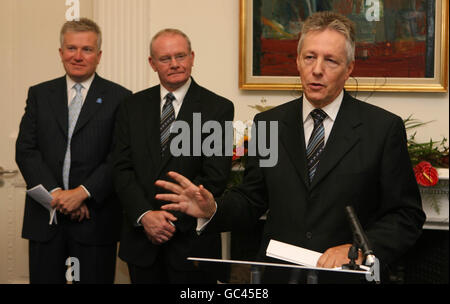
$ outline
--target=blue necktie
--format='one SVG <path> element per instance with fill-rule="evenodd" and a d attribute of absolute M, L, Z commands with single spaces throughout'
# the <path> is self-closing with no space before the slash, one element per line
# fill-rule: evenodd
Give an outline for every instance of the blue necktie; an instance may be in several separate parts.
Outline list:
<path fill-rule="evenodd" d="M 63 167 L 63 179 L 64 189 L 69 189 L 69 177 L 71 162 L 71 140 L 74 129 L 82 106 L 83 97 L 81 92 L 83 87 L 80 83 L 76 83 L 73 88 L 77 91 L 75 96 L 69 105 L 68 110 L 68 130 L 67 147 Z"/>
<path fill-rule="evenodd" d="M 160 125 L 161 143 L 161 152 L 162 156 L 163 156 L 166 149 L 167 149 L 170 133 L 170 128 L 172 124 L 175 120 L 175 112 L 173 106 L 173 100 L 175 100 L 175 96 L 170 92 L 165 96 L 166 101 L 163 107 L 161 117 Z"/>
<path fill-rule="evenodd" d="M 322 152 L 324 148 L 324 142 L 325 136 L 323 122 L 327 115 L 323 110 L 319 109 L 314 109 L 310 114 L 314 121 L 314 127 L 310 139 L 308 143 L 306 154 L 307 154 L 307 164 L 310 183 L 312 181 L 316 171 L 319 161 L 319 157 Z"/>

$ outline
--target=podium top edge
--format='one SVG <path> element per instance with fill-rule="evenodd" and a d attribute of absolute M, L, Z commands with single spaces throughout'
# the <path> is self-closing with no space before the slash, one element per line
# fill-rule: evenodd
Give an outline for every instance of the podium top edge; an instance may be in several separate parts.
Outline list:
<path fill-rule="evenodd" d="M 187 260 L 193 261 L 208 262 L 223 263 L 238 264 L 242 264 L 258 266 L 282 267 L 287 268 L 294 268 L 307 270 L 328 271 L 335 272 L 350 273 L 367 275 L 371 275 L 370 270 L 363 271 L 359 270 L 353 270 L 338 268 L 325 268 L 319 267 L 298 265 L 292 264 L 272 263 L 252 261 L 235 260 L 223 259 L 201 258 L 197 257 L 188 257 Z M 365 267 L 369 269 L 367 266 L 361 265 L 361 267 Z"/>

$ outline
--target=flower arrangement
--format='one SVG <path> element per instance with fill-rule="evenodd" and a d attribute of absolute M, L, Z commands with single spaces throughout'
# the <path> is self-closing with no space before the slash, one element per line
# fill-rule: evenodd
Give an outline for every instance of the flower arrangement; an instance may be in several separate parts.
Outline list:
<path fill-rule="evenodd" d="M 248 128 L 245 128 L 243 135 L 239 142 L 233 147 L 233 153 L 232 164 L 234 168 L 242 169 L 245 167 L 245 163 L 247 158 L 249 137 L 248 134 Z M 267 101 L 263 96 L 261 100 L 261 105 L 258 104 L 254 105 L 250 105 L 248 106 L 260 112 L 263 112 L 270 109 L 275 106 L 270 106 L 266 105 Z"/>
<path fill-rule="evenodd" d="M 243 179 L 243 175 L 248 154 L 248 136 L 244 135 L 240 142 L 236 145 L 233 148 L 232 165 L 232 169 L 228 183 L 228 186 L 231 187 L 231 186 L 241 184 Z"/>
<path fill-rule="evenodd" d="M 233 147 L 232 168 L 231 176 L 228 182 L 228 187 L 239 184 L 243 181 L 244 170 L 248 155 L 248 143 L 249 139 L 248 132 L 248 126 L 243 130 L 243 134 L 239 134 L 241 138 L 239 142 Z M 263 96 L 261 100 L 260 99 L 261 104 L 249 105 L 249 107 L 254 109 L 259 112 L 263 112 L 270 109 L 274 107 L 266 105 L 267 101 Z"/>
<path fill-rule="evenodd" d="M 416 180 L 419 185 L 427 187 L 436 185 L 439 179 L 438 173 L 435 167 L 449 168 L 449 148 L 447 144 L 447 139 L 445 138 L 438 142 L 432 140 L 431 138 L 429 142 L 418 143 L 415 138 L 417 131 L 416 131 L 408 137 L 407 143 L 409 155 L 414 169 Z M 407 131 L 410 131 L 431 122 L 422 122 L 413 118 L 411 114 L 409 117 L 404 120 L 405 127 Z"/>

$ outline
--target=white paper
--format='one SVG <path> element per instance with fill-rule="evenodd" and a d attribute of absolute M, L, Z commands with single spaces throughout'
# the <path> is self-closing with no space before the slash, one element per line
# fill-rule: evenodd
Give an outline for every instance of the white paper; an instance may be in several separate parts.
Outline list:
<path fill-rule="evenodd" d="M 266 251 L 267 256 L 275 258 L 293 263 L 310 267 L 316 267 L 318 261 L 322 254 L 322 253 L 310 250 L 278 241 L 271 239 Z"/>
<path fill-rule="evenodd" d="M 56 209 L 51 208 L 51 202 L 53 198 L 49 192 L 44 188 L 42 184 L 39 185 L 34 187 L 26 191 L 29 196 L 31 197 L 49 211 L 50 218 L 49 225 L 53 223 L 57 224 L 56 211 Z"/>

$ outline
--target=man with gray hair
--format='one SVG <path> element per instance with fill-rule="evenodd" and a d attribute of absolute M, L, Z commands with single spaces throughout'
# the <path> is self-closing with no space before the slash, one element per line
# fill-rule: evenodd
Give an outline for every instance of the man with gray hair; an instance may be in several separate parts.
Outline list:
<path fill-rule="evenodd" d="M 96 23 L 85 18 L 79 20 L 66 22 L 61 29 L 59 54 L 67 75 L 31 87 L 28 92 L 25 113 L 21 121 L 16 147 L 16 161 L 27 184 L 27 188 L 32 188 L 40 184 L 51 193 L 52 199 L 51 206 L 58 212 L 49 222 L 49 212 L 30 196 L 26 198 L 22 237 L 29 240 L 29 267 L 31 283 L 66 283 L 66 265 L 73 264 L 74 280 L 83 283 L 113 283 L 114 279 L 117 243 L 120 231 L 121 208 L 114 194 L 112 182 L 112 165 L 109 159 L 112 145 L 112 138 L 115 116 L 119 104 L 126 96 L 131 95 L 130 91 L 97 75 L 96 70 L 101 58 L 101 31 Z"/>
<path fill-rule="evenodd" d="M 319 12 L 310 16 L 303 25 L 296 63 L 301 79 L 303 91 L 302 97 L 255 116 L 255 123 L 278 121 L 279 153 L 277 166 L 262 169 L 259 165 L 260 155 L 248 157 L 243 184 L 232 189 L 216 201 L 206 187 L 194 185 L 188 179 L 174 172 L 168 173 L 178 184 L 158 180 L 157 185 L 173 192 L 175 194 L 158 194 L 155 198 L 174 203 L 163 205 L 162 210 L 181 211 L 198 218 L 211 220 L 201 233 L 245 229 L 252 225 L 268 210 L 259 255 L 265 261 L 276 262 L 280 260 L 270 259 L 265 254 L 270 240 L 276 240 L 323 253 L 317 261 L 317 267 L 335 268 L 349 262 L 348 253 L 353 241 L 352 229 L 346 218 L 345 206 L 352 205 L 366 233 L 373 252 L 382 265 L 387 265 L 405 253 L 415 242 L 420 235 L 425 216 L 422 210 L 420 195 L 407 150 L 405 127 L 401 118 L 382 109 L 353 98 L 344 89 L 345 82 L 351 75 L 354 65 L 355 29 L 353 23 L 342 15 L 331 12 Z M 263 282 L 270 283 L 305 282 L 304 274 L 271 267 L 265 269 Z M 328 275 L 321 272 L 318 282 L 339 283 L 344 282 L 343 274 Z M 360 251 L 356 263 L 361 264 L 365 257 Z M 252 140 L 260 140 L 258 130 Z"/>
<path fill-rule="evenodd" d="M 191 48 L 190 39 L 179 29 L 164 29 L 157 33 L 151 41 L 149 62 L 151 67 L 158 75 L 160 84 L 137 93 L 121 105 L 118 114 L 116 130 L 114 156 L 114 171 L 115 187 L 124 209 L 124 219 L 123 232 L 120 244 L 119 257 L 127 261 L 132 283 L 216 283 L 217 279 L 224 279 L 219 269 L 212 271 L 211 267 L 205 268 L 185 259 L 190 256 L 198 256 L 219 258 L 221 254 L 221 241 L 219 233 L 197 237 L 195 230 L 196 219 L 181 213 L 163 211 L 160 202 L 154 199 L 155 194 L 162 191 L 153 184 L 158 179 L 165 178 L 168 171 L 174 170 L 182 172 L 196 183 L 206 185 L 216 195 L 220 195 L 225 189 L 231 166 L 231 156 L 217 155 L 207 156 L 203 151 L 198 155 L 193 155 L 192 149 L 196 150 L 194 137 L 201 137 L 200 146 L 210 132 L 199 134 L 187 134 L 186 141 L 190 142 L 189 155 L 176 156 L 171 149 L 171 142 L 175 135 L 168 130 L 177 123 L 183 123 L 196 133 L 194 117 L 201 117 L 201 121 L 215 121 L 225 130 L 225 121 L 233 121 L 234 109 L 232 102 L 198 85 L 191 76 L 195 55 Z M 220 138 L 225 148 L 224 138 Z"/>

